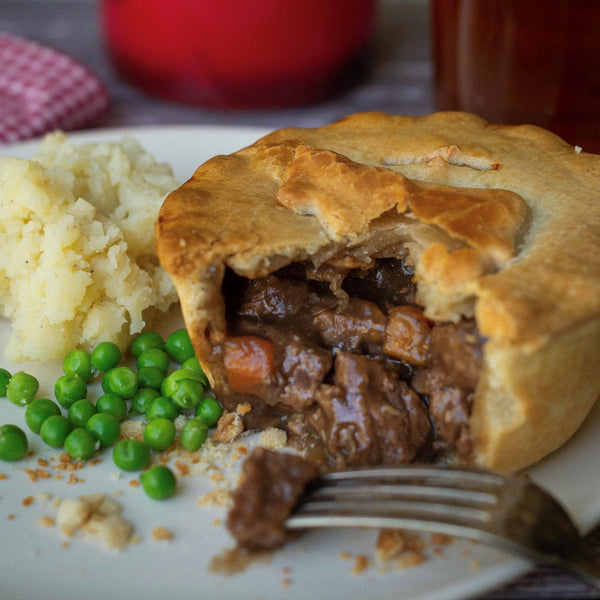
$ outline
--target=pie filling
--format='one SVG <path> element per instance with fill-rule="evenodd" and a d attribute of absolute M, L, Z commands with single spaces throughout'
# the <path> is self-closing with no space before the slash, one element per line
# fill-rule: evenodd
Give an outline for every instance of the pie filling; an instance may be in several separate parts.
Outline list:
<path fill-rule="evenodd" d="M 457 323 L 432 323 L 415 302 L 413 271 L 401 258 L 376 259 L 369 269 L 325 266 L 317 269 L 308 264 L 295 263 L 263 278 L 248 280 L 228 270 L 222 287 L 227 303 L 228 334 L 219 351 L 223 356 L 229 389 L 221 399 L 230 410 L 245 402 L 252 408 L 244 415 L 247 428 L 284 427 L 291 443 L 303 449 L 307 461 L 293 455 L 257 450 L 244 464 L 245 479 L 235 494 L 227 525 L 242 547 L 253 549 L 276 546 L 286 539 L 284 521 L 304 486 L 319 471 L 358 466 L 440 460 L 449 450 L 467 460 L 472 448 L 469 417 L 481 361 L 483 341 L 472 319 L 464 319 Z"/>
<path fill-rule="evenodd" d="M 230 389 L 221 400 L 231 410 L 243 402 L 252 406 L 245 416 L 247 428 L 261 428 L 272 425 L 285 428 L 292 442 L 303 447 L 310 459 L 328 470 L 362 465 L 408 463 L 418 460 L 434 460 L 449 449 L 463 458 L 468 458 L 472 444 L 468 422 L 482 354 L 482 342 L 473 320 L 465 319 L 457 323 L 431 323 L 416 304 L 412 269 L 399 258 L 376 259 L 370 269 L 323 266 L 317 269 L 307 264 L 295 263 L 263 278 L 249 280 L 227 271 L 223 290 L 227 303 L 228 334 L 221 349 Z"/>

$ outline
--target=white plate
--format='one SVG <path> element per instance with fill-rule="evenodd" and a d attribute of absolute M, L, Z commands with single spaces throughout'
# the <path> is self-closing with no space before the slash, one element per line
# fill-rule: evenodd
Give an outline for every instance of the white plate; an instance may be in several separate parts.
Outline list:
<path fill-rule="evenodd" d="M 37 467 L 37 459 L 53 455 L 33 434 L 28 435 L 35 457 L 16 463 L 0 463 L 0 506 L 0 600 L 78 600 L 83 596 L 89 600 L 124 599 L 207 598 L 257 600 L 284 597 L 288 600 L 343 598 L 348 600 L 372 598 L 396 600 L 419 598 L 425 600 L 466 598 L 481 595 L 528 571 L 530 564 L 485 546 L 459 541 L 444 547 L 441 556 L 427 548 L 428 560 L 419 566 L 402 570 L 395 568 L 382 569 L 374 560 L 362 573 L 353 573 L 356 556 L 374 557 L 374 533 L 363 531 L 309 533 L 267 559 L 236 575 L 224 576 L 211 573 L 208 566 L 214 556 L 234 545 L 222 524 L 226 509 L 199 507 L 198 495 L 212 487 L 205 477 L 185 478 L 176 497 L 164 502 L 147 499 L 141 490 L 130 487 L 131 475 L 117 479 L 109 453 L 99 465 L 86 467 L 76 474 L 85 482 L 68 485 L 65 481 L 41 480 L 32 483 L 23 469 Z M 596 407 L 583 427 L 566 446 L 529 471 L 532 477 L 555 493 L 586 531 L 600 520 L 600 464 L 596 442 L 600 437 L 600 407 Z M 71 134 L 73 141 L 119 140 L 124 135 L 132 135 L 159 160 L 171 162 L 179 182 L 188 178 L 199 164 L 217 153 L 228 153 L 251 143 L 266 131 L 258 128 L 203 127 L 164 127 L 94 131 Z M 55 528 L 43 528 L 37 519 L 54 513 L 52 507 L 39 501 L 39 495 L 45 492 L 60 498 L 98 492 L 116 493 L 124 508 L 124 516 L 132 522 L 142 541 L 119 554 L 104 550 L 101 545 L 81 537 L 72 538 L 67 548 Z M 13 372 L 22 367 L 39 376 L 43 385 L 40 394 L 52 394 L 53 380 L 61 373 L 57 363 L 12 365 L 0 358 L 0 364 Z M 0 423 L 15 423 L 24 427 L 23 409 L 0 399 Z M 0 156 L 30 157 L 39 148 L 37 141 L 0 148 Z M 169 543 L 153 541 L 150 531 L 160 524 L 175 534 Z M 0 319 L 0 347 L 4 347 L 9 334 L 9 323 Z M 22 500 L 31 495 L 37 499 L 28 507 Z"/>

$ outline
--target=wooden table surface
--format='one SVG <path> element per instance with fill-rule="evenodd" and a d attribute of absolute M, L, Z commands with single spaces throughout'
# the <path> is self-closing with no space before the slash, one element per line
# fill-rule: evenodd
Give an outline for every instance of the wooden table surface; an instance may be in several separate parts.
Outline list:
<path fill-rule="evenodd" d="M 182 106 L 162 101 L 143 94 L 119 78 L 112 68 L 104 53 L 95 0 L 0 0 L 0 31 L 10 32 L 60 49 L 90 67 L 105 82 L 112 101 L 110 110 L 100 125 L 106 127 L 162 125 L 219 124 L 263 126 L 270 128 L 289 126 L 318 126 L 354 112 L 365 110 L 379 110 L 401 114 L 423 114 L 434 111 L 432 71 L 430 57 L 428 10 L 426 0 L 384 0 L 378 21 L 370 73 L 360 84 L 338 96 L 311 106 L 273 110 L 243 111 L 221 111 Z M 573 576 L 555 568 L 539 568 L 515 582 L 486 596 L 486 600 L 551 600 L 600 599 L 600 591 L 592 589 Z M 590 536 L 600 552 L 600 527 Z"/>

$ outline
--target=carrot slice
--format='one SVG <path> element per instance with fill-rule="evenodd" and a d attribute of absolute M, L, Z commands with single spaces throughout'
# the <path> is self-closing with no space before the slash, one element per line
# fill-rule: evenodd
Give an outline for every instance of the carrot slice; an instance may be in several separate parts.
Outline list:
<path fill-rule="evenodd" d="M 233 390 L 239 393 L 256 393 L 261 384 L 269 383 L 275 374 L 274 347 L 272 341 L 256 336 L 242 336 L 230 337 L 226 340 L 224 359 L 230 385 Z"/>

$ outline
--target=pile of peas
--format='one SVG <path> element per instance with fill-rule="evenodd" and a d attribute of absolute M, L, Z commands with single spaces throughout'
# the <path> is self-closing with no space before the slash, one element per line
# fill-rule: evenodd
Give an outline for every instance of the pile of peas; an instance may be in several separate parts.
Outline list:
<path fill-rule="evenodd" d="M 25 408 L 26 426 L 49 446 L 62 449 L 74 459 L 85 461 L 93 457 L 99 449 L 112 447 L 112 457 L 116 466 L 125 471 L 141 471 L 140 480 L 147 495 L 156 499 L 168 498 L 176 492 L 177 482 L 172 470 L 163 464 L 148 467 L 153 451 L 164 451 L 176 441 L 175 419 L 182 413 L 190 416 L 179 433 L 179 445 L 190 451 L 198 450 L 207 439 L 209 429 L 215 425 L 222 413 L 222 406 L 210 393 L 207 379 L 195 355 L 187 330 L 183 328 L 172 333 L 165 339 L 155 331 L 146 331 L 135 338 L 129 348 L 136 367 L 126 366 L 118 346 L 109 341 L 100 342 L 91 352 L 81 349 L 72 350 L 64 358 L 62 364 L 63 374 L 55 382 L 53 399 L 36 397 L 40 384 L 33 375 L 20 371 L 11 375 L 6 369 L 0 369 L 0 395 Z M 25 456 L 28 450 L 27 434 L 15 424 L 0 425 L 0 460 L 15 461 Z M 145 419 L 143 439 L 120 439 L 121 422 L 129 415 L 143 415 Z M 99 378 L 103 394 L 94 402 L 88 398 L 88 383 Z"/>

